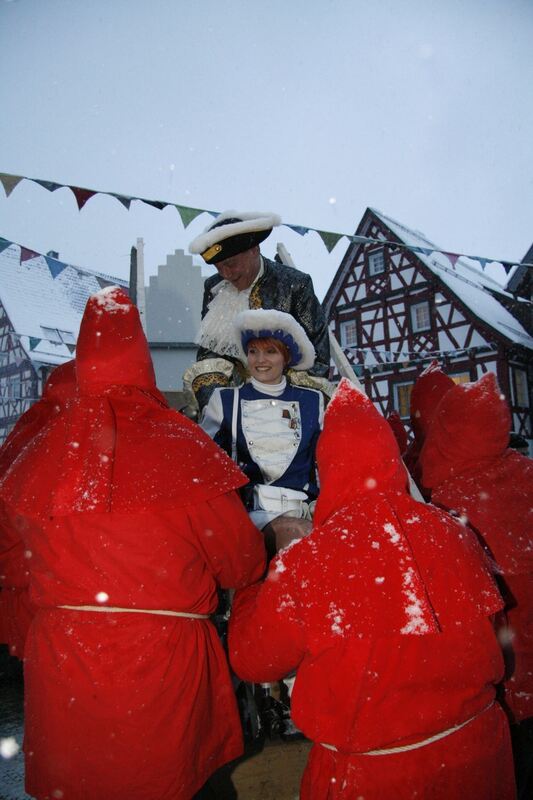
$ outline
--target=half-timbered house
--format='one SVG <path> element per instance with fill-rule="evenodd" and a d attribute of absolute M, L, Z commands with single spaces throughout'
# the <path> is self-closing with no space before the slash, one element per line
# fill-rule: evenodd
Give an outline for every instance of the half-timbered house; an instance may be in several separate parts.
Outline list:
<path fill-rule="evenodd" d="M 516 298 L 480 269 L 473 260 L 446 256 L 436 250 L 430 254 L 417 253 L 407 247 L 436 248 L 420 233 L 412 230 L 373 209 L 368 208 L 355 232 L 358 236 L 380 240 L 376 243 L 351 243 L 326 294 L 324 305 L 332 329 L 369 395 L 384 415 L 396 409 L 407 424 L 409 417 L 409 403 L 411 388 L 422 369 L 436 357 L 445 371 L 457 382 L 473 381 L 489 370 L 495 372 L 512 411 L 514 431 L 532 439 L 530 378 L 533 365 L 533 340 L 512 311 Z"/>
<path fill-rule="evenodd" d="M 73 357 L 82 314 L 88 297 L 106 285 L 117 284 L 127 287 L 127 282 L 117 278 L 63 264 L 53 257 L 38 256 L 21 262 L 19 245 L 12 245 L 0 252 L 0 444 L 2 443 L 19 417 L 41 395 L 44 382 L 52 369 Z"/>

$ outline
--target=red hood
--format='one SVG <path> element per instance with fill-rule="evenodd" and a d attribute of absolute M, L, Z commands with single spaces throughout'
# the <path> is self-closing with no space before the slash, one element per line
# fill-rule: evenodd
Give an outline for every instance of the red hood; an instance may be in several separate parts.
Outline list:
<path fill-rule="evenodd" d="M 402 457 L 408 446 L 408 434 L 403 422 L 397 411 L 390 412 L 386 419 L 391 428 L 397 442 Z"/>
<path fill-rule="evenodd" d="M 503 455 L 507 448 L 511 423 L 510 411 L 493 372 L 488 372 L 477 381 L 469 384 L 455 385 L 445 396 L 440 403 L 427 432 L 426 439 L 420 455 L 423 485 L 429 488 L 435 488 L 451 477 L 476 471 L 490 464 Z"/>
<path fill-rule="evenodd" d="M 455 386 L 454 381 L 440 369 L 438 361 L 434 360 L 420 375 L 413 386 L 410 402 L 411 425 L 416 439 L 422 443 L 424 439 L 431 420 L 440 401 L 447 392 Z"/>
<path fill-rule="evenodd" d="M 157 509 L 161 510 L 191 505 L 222 494 L 247 482 L 237 467 L 196 424 L 170 409 L 156 388 L 152 364 L 137 310 L 122 289 L 112 287 L 89 299 L 82 321 L 78 342 L 76 365 L 79 394 L 45 424 L 31 440 L 0 481 L 0 496 L 14 508 L 32 516 L 64 516 L 74 513 L 133 513 Z"/>
<path fill-rule="evenodd" d="M 337 390 L 326 411 L 323 430 L 318 440 L 317 459 L 320 481 L 320 492 L 315 515 L 315 524 L 320 525 L 340 507 L 363 495 L 377 492 L 406 491 L 407 476 L 401 460 L 398 445 L 389 424 L 378 412 L 368 398 L 346 379 L 342 379 Z"/>
<path fill-rule="evenodd" d="M 24 448 L 49 420 L 59 413 L 69 399 L 75 396 L 76 388 L 75 361 L 71 360 L 55 368 L 48 378 L 44 388 L 42 398 L 35 403 L 20 417 L 13 430 L 4 443 L 0 450 L 0 474 L 10 466 Z"/>
<path fill-rule="evenodd" d="M 138 311 L 124 290 L 119 287 L 111 286 L 90 297 L 87 303 L 81 324 L 76 351 L 76 365 L 77 377 L 80 394 L 101 394 L 106 387 L 117 386 L 133 386 L 152 393 L 156 390 L 155 376 L 147 342 L 141 323 Z"/>

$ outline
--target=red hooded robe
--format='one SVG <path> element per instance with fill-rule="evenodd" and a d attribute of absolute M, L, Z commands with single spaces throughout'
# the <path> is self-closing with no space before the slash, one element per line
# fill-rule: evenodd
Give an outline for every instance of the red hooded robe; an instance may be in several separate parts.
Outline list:
<path fill-rule="evenodd" d="M 0 493 L 17 519 L 30 557 L 31 597 L 39 609 L 31 626 L 26 647 L 26 790 L 40 800 L 188 800 L 219 766 L 242 753 L 241 728 L 226 660 L 213 624 L 207 619 L 146 613 L 160 610 L 205 615 L 215 612 L 218 586 L 239 587 L 259 578 L 265 565 L 262 540 L 233 490 L 247 481 L 233 463 L 195 424 L 168 408 L 155 386 L 153 368 L 137 311 L 123 291 L 113 286 L 89 299 L 80 329 L 76 361 L 79 396 L 36 435 L 0 483 Z M 62 609 L 62 605 L 97 607 L 93 610 Z M 123 609 L 115 612 L 98 611 L 106 607 Z"/>
<path fill-rule="evenodd" d="M 403 457 L 407 468 L 417 485 L 421 486 L 420 466 L 418 460 L 430 422 L 441 399 L 455 385 L 452 379 L 442 371 L 437 360 L 434 360 L 418 377 L 413 387 L 410 400 L 410 410 L 411 426 L 414 438 Z"/>
<path fill-rule="evenodd" d="M 504 585 L 508 630 L 502 629 L 501 636 L 510 656 L 510 678 L 506 683 L 506 703 L 515 722 L 533 716 L 533 460 L 507 448 L 511 420 L 508 406 L 499 388 L 494 374 L 490 372 L 474 383 L 457 386 L 444 397 L 430 427 L 420 459 L 424 486 L 432 489 L 432 502 L 465 516 L 469 524 L 481 537 L 498 566 Z"/>
<path fill-rule="evenodd" d="M 442 511 L 416 502 L 407 494 L 398 448 L 389 426 L 363 394 L 343 380 L 327 411 L 317 453 L 321 485 L 312 534 L 281 552 L 272 563 L 265 583 L 236 593 L 230 623 L 230 657 L 235 671 L 246 680 L 271 681 L 297 669 L 291 712 L 296 725 L 315 742 L 302 781 L 301 800 L 385 800 L 421 797 L 445 800 L 462 797 L 507 800 L 515 795 L 507 720 L 502 710 L 494 705 L 495 687 L 503 672 L 502 655 L 489 618 L 503 605 L 476 537 Z M 424 746 L 388 754 L 382 750 L 413 745 L 461 725 L 460 729 Z"/>
<path fill-rule="evenodd" d="M 11 525 L 3 503 L 0 499 L 0 584 L 2 588 L 0 595 L 0 641 L 8 644 L 10 654 L 22 659 L 27 634 L 35 609 L 29 598 L 28 590 L 29 582 L 28 558 L 30 554 L 25 548 L 19 531 Z M 68 399 L 74 395 L 76 385 L 74 361 L 69 361 L 53 370 L 45 385 L 42 397 L 23 414 L 0 450 L 0 477 L 5 472 L 35 435 L 50 419 L 61 411 Z"/>

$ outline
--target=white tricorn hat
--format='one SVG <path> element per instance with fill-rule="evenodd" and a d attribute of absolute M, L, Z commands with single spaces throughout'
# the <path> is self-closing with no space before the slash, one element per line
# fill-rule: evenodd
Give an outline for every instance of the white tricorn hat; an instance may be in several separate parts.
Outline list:
<path fill-rule="evenodd" d="M 304 329 L 292 315 L 275 309 L 251 309 L 240 313 L 235 317 L 234 325 L 238 346 L 241 352 L 241 359 L 245 361 L 249 342 L 254 339 L 273 338 L 285 343 L 290 355 L 288 366 L 296 370 L 307 370 L 313 366 L 315 359 L 315 350 Z"/>
<path fill-rule="evenodd" d="M 281 218 L 277 214 L 261 212 L 239 212 L 232 210 L 222 213 L 198 236 L 189 244 L 189 253 L 194 254 L 200 254 L 207 263 L 213 264 L 252 248 L 267 238 L 273 228 L 281 224 Z"/>

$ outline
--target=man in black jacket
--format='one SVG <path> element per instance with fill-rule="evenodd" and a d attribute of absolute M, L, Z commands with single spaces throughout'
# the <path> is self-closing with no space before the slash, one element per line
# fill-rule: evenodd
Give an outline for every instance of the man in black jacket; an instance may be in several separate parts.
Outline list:
<path fill-rule="evenodd" d="M 330 358 L 327 322 L 321 306 L 315 295 L 311 276 L 296 269 L 268 259 L 260 254 L 259 245 L 281 221 L 276 214 L 243 213 L 229 211 L 223 213 L 199 236 L 190 243 L 189 252 L 202 255 L 204 261 L 215 266 L 218 274 L 209 277 L 205 282 L 197 362 L 185 374 L 183 383 L 191 388 L 201 410 L 215 388 L 242 382 L 243 367 L 238 358 L 233 328 L 233 320 L 238 313 L 249 308 L 277 309 L 291 314 L 302 326 L 314 346 L 316 354 L 315 366 L 308 372 L 316 379 L 315 386 L 320 389 L 321 379 L 327 378 Z"/>

